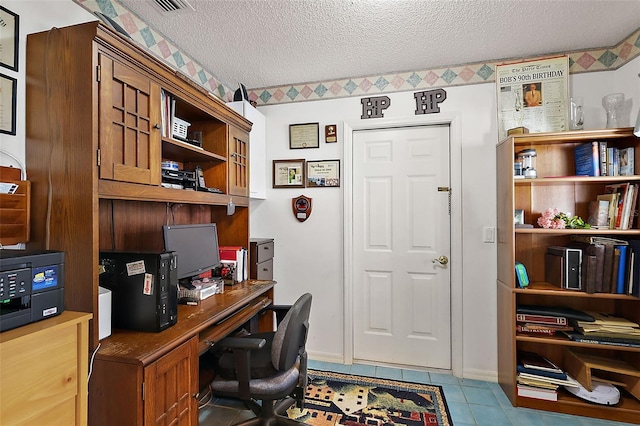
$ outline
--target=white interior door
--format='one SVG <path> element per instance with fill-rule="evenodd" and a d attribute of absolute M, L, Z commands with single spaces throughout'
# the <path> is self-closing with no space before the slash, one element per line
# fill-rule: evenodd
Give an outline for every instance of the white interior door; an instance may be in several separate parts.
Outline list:
<path fill-rule="evenodd" d="M 450 256 L 449 125 L 434 125 L 353 131 L 353 325 L 354 359 L 358 360 L 451 370 L 451 296 L 449 263 L 444 263 Z"/>

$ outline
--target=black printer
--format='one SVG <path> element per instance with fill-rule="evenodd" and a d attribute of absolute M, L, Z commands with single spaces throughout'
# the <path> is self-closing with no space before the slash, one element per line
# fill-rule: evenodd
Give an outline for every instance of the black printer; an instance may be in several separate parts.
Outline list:
<path fill-rule="evenodd" d="M 22 250 L 0 249 L 0 332 L 61 314 L 64 309 L 64 253 L 59 251 L 41 250 Z"/>

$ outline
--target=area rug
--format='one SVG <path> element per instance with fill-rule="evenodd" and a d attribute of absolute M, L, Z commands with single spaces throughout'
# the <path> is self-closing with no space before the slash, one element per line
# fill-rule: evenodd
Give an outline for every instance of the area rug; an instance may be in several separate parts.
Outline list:
<path fill-rule="evenodd" d="M 418 426 L 432 425 L 445 426 L 453 425 L 441 386 L 429 385 L 314 370 L 309 370 L 304 408 L 301 410 L 294 406 L 286 413 L 291 418 L 312 426 L 360 426 L 390 426 L 395 425 Z"/>

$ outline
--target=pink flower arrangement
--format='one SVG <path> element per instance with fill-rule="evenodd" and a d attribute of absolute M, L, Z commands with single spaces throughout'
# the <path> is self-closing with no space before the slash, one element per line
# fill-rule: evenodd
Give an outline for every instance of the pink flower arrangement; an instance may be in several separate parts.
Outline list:
<path fill-rule="evenodd" d="M 548 208 L 537 221 L 538 225 L 543 228 L 558 229 L 563 229 L 567 228 L 576 229 L 585 229 L 590 228 L 590 224 L 585 223 L 583 219 L 577 216 L 572 216 L 571 213 L 565 213 L 556 208 Z"/>
<path fill-rule="evenodd" d="M 564 219 L 567 215 L 561 212 L 556 208 L 548 208 L 537 221 L 538 225 L 544 228 L 559 229 L 563 229 L 567 226 Z"/>

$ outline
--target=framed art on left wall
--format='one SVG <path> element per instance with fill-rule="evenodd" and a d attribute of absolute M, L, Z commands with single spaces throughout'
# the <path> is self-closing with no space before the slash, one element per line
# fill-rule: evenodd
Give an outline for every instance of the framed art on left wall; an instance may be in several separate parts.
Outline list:
<path fill-rule="evenodd" d="M 12 135 L 16 135 L 16 100 L 17 80 L 6 75 L 0 74 L 0 133 L 3 133 Z"/>
<path fill-rule="evenodd" d="M 19 25 L 19 19 L 18 15 L 1 6 L 0 7 L 0 26 L 2 30 L 0 33 L 0 66 L 10 69 L 14 71 L 18 71 L 18 47 Z"/>

